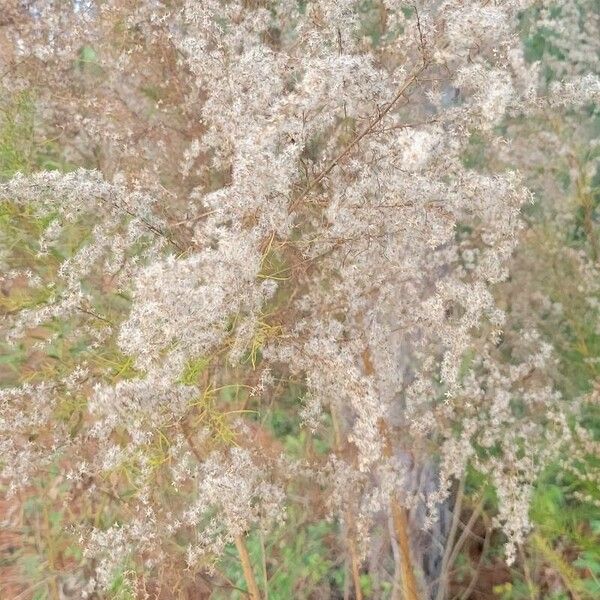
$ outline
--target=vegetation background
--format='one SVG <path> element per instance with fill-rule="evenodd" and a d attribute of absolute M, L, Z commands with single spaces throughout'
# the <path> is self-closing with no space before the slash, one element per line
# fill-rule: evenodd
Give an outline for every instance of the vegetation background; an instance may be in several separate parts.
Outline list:
<path fill-rule="evenodd" d="M 589 290 L 582 287 L 575 257 L 585 255 L 594 262 L 598 257 L 600 217 L 600 169 L 588 176 L 587 164 L 597 164 L 600 147 L 589 140 L 600 139 L 600 106 L 588 106 L 586 122 L 557 125 L 568 150 L 560 156 L 548 156 L 527 173 L 536 201 L 525 212 L 526 225 L 510 274 L 500 290 L 516 331 L 522 326 L 521 319 L 527 314 L 560 356 L 553 382 L 568 400 L 594 395 L 600 376 L 599 303 L 591 303 Z M 534 527 L 510 568 L 503 557 L 503 535 L 490 527 L 497 513 L 497 498 L 484 477 L 471 470 L 455 492 L 457 549 L 449 566 L 449 598 L 514 600 L 542 598 L 552 600 L 600 598 L 600 492 L 594 479 L 563 471 L 559 460 L 537 481 L 530 514 Z M 70 598 L 77 588 L 74 582 L 89 565 L 72 526 L 84 520 L 103 527 L 119 519 L 120 505 L 107 495 L 100 503 L 75 495 L 64 475 L 67 465 L 57 464 L 14 498 L 0 500 L 0 596 L 1 600 Z M 246 544 L 261 592 L 271 600 L 349 598 L 352 594 L 349 559 L 340 544 L 338 525 L 325 517 L 322 498 L 312 498 L 304 510 L 299 503 L 287 515 L 286 522 L 267 535 L 252 532 Z M 59 135 L 49 138 L 35 87 L 17 93 L 0 89 L 0 178 L 6 181 L 16 174 L 47 170 L 71 171 L 80 166 L 97 167 L 93 160 L 66 154 Z M 135 564 L 124 562 L 114 574 L 106 599 L 133 600 L 146 594 L 158 598 L 245 598 L 246 583 L 236 548 L 230 546 L 211 576 L 187 574 L 165 562 L 146 575 Z M 107 346 L 93 351 L 68 343 L 70 322 L 53 322 L 54 343 L 44 352 L 35 351 L 35 331 L 19 346 L 0 345 L 0 380 L 3 387 L 67 373 L 83 351 L 117 381 L 133 375 L 132 360 Z M 253 418 L 254 433 L 264 446 L 297 457 L 323 455 L 335 442 L 332 437 L 316 437 L 300 426 L 296 408 L 303 386 L 288 384 L 276 403 L 262 405 Z M 3 252 L 9 252 L 22 268 L 51 273 L 60 258 L 51 254 L 40 260 L 35 245 L 36 234 L 45 226 L 32 211 L 19 211 L 7 202 L 0 205 L 0 236 Z M 563 58 L 548 31 L 531 29 L 524 14 L 522 40 L 529 61 L 551 59 L 553 64 Z M 226 439 L 228 434 L 226 412 L 239 404 L 238 387 L 210 391 L 210 404 L 219 408 L 206 413 Z M 31 295 L 25 285 L 0 289 L 0 312 L 9 313 L 45 302 L 43 295 Z M 365 564 L 359 577 L 364 598 L 384 598 L 391 593 L 390 585 Z M 95 67 L 96 50 L 92 46 L 82 48 L 72 67 L 87 71 L 86 77 L 100 81 L 107 75 Z M 82 399 L 65 397 L 57 416 L 76 430 L 85 409 Z M 597 403 L 583 404 L 580 424 L 600 440 L 600 415 Z M 70 256 L 89 232 L 89 223 L 73 225 L 64 239 L 63 256 Z M 485 167 L 487 157 L 484 142 L 474 136 L 470 153 L 463 160 L 473 168 Z M 150 101 L 139 113 L 146 119 L 166 91 L 150 86 L 138 91 Z M 526 139 L 522 129 L 551 127 L 552 123 L 508 123 L 502 125 L 508 138 L 519 127 L 520 140 Z M 209 361 L 189 365 L 189 378 L 201 377 Z M 117 297 L 102 311 L 109 316 L 124 310 Z M 580 468 L 583 474 L 599 468 L 600 456 Z M 573 160 L 577 163 L 583 180 L 573 180 Z M 260 343 L 258 339 L 251 360 L 260 360 Z M 184 560 L 174 549 L 172 563 Z M 548 82 L 555 76 L 551 67 L 547 68 Z M 161 447 L 157 447 L 156 460 L 161 461 Z"/>

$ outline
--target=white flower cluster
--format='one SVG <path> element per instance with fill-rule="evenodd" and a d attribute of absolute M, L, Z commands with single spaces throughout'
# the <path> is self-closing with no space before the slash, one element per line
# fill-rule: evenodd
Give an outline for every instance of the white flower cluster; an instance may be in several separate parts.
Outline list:
<path fill-rule="evenodd" d="M 213 0 L 133 3 L 113 1 L 94 8 L 90 19 L 49 3 L 20 34 L 21 42 L 36 38 L 31 54 L 39 55 L 39 39 L 59 26 L 45 15 L 77 24 L 68 35 L 69 48 L 87 37 L 106 51 L 70 74 L 87 102 L 73 94 L 62 105 L 49 97 L 39 100 L 51 115 L 72 114 L 64 140 L 70 154 L 94 158 L 99 169 L 19 175 L 0 185 L 0 200 L 23 208 L 47 224 L 38 243 L 39 254 L 62 251 L 70 226 L 88 226 L 89 232 L 49 277 L 55 287 L 45 303 L 7 316 L 7 338 L 16 341 L 54 320 L 76 317 L 89 334 L 108 323 L 96 344 L 115 344 L 136 371 L 120 381 L 95 372 L 74 387 L 87 402 L 83 433 L 67 442 L 73 457 L 86 455 L 77 445 L 94 444 L 98 450 L 85 471 L 116 482 L 120 471 L 133 483 L 130 502 L 152 512 L 152 518 L 89 536 L 90 551 L 117 547 L 121 553 L 135 536 L 157 544 L 162 531 L 188 530 L 190 565 L 213 556 L 254 527 L 265 527 L 283 516 L 285 478 L 259 453 L 221 443 L 244 435 L 226 428 L 224 415 L 215 415 L 214 394 L 236 376 L 236 385 L 266 393 L 263 379 L 275 373 L 298 378 L 306 386 L 306 416 L 315 430 L 323 426 L 322 412 L 330 411 L 337 441 L 329 462 L 332 506 L 347 523 L 350 508 L 357 513 L 350 529 L 367 537 L 371 519 L 394 504 L 427 505 L 430 517 L 469 462 L 491 475 L 499 490 L 500 522 L 508 536 L 510 553 L 526 532 L 531 480 L 568 434 L 556 394 L 540 375 L 552 361 L 545 345 L 517 365 L 505 365 L 495 347 L 506 317 L 494 297 L 494 286 L 506 279 L 522 225 L 519 211 L 531 198 L 520 175 L 493 158 L 477 169 L 465 159 L 478 135 L 490 154 L 505 145 L 497 126 L 520 111 L 560 110 L 598 99 L 598 79 L 586 74 L 551 91 L 547 102 L 536 94 L 537 66 L 524 63 L 517 26 L 526 1 L 423 0 L 411 7 L 389 0 L 377 7 L 350 0 L 251 2 Z M 0 412 L 4 477 L 27 483 L 31 466 L 49 461 L 66 427 L 50 426 L 52 441 L 32 434 L 36 428 L 49 427 L 67 383 L 56 381 L 2 391 Z M 440 457 L 440 485 L 423 493 L 407 474 L 431 463 L 432 455 Z M 118 292 L 130 301 L 126 315 L 113 319 L 94 308 L 102 298 Z M 63 67 L 75 57 L 51 40 L 43 57 Z M 170 510 L 154 482 L 169 479 L 181 504 Z M 109 44 L 115 22 L 124 30 L 122 44 Z M 199 359 L 210 365 L 187 381 L 186 374 Z M 145 85 L 155 72 L 169 81 Z M 110 567 L 100 567 L 99 579 L 106 584 Z M 88 83 L 104 75 L 102 87 Z"/>

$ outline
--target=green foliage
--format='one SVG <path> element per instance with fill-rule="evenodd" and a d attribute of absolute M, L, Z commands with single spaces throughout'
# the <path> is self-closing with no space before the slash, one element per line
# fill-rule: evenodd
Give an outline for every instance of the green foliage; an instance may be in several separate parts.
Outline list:
<path fill-rule="evenodd" d="M 136 600 L 137 595 L 131 582 L 131 576 L 132 572 L 128 570 L 126 565 L 124 565 L 119 569 L 117 570 L 113 577 L 112 582 L 108 590 L 108 600 Z"/>
<path fill-rule="evenodd" d="M 187 363 L 181 378 L 181 382 L 186 385 L 193 385 L 197 384 L 200 376 L 208 366 L 210 362 L 210 358 L 200 357 Z"/>
<path fill-rule="evenodd" d="M 98 55 L 96 51 L 92 46 L 86 45 L 81 48 L 76 59 L 75 64 L 76 68 L 82 73 L 94 77 L 98 77 L 104 74 L 104 70 L 99 61 Z"/>
<path fill-rule="evenodd" d="M 334 590 L 338 592 L 343 589 L 344 579 L 344 565 L 331 561 L 330 541 L 335 537 L 334 525 L 325 521 L 309 524 L 299 521 L 299 515 L 291 514 L 287 525 L 272 533 L 262 544 L 260 533 L 254 533 L 248 537 L 247 544 L 258 584 L 265 591 L 265 578 L 259 566 L 266 564 L 268 596 L 270 600 L 306 599 L 317 597 L 328 597 L 330 591 Z M 237 555 L 233 547 L 227 558 L 222 561 L 222 567 L 226 576 L 236 588 L 245 589 L 245 582 Z M 215 593 L 214 600 L 235 599 L 244 598 L 244 593 L 234 589 Z M 370 579 L 366 575 L 361 582 L 366 595 L 371 587 Z"/>
<path fill-rule="evenodd" d="M 537 483 L 530 514 L 535 531 L 523 550 L 535 577 L 547 568 L 563 580 L 565 591 L 548 592 L 543 598 L 566 600 L 571 589 L 584 598 L 600 597 L 600 520 L 597 505 L 576 498 L 587 497 L 600 502 L 600 494 L 593 483 L 573 475 L 562 475 L 559 464 L 552 466 Z M 256 531 L 248 537 L 247 544 L 258 582 L 272 600 L 341 596 L 346 576 L 341 554 L 336 547 L 336 526 L 323 520 L 308 523 L 300 512 L 289 514 L 287 524 L 264 538 Z M 600 364 L 589 360 L 600 356 L 600 338 L 585 301 L 576 291 L 577 285 L 567 261 L 552 266 L 542 257 L 542 268 L 530 276 L 541 280 L 539 288 L 565 307 L 565 316 L 558 324 L 546 320 L 546 337 L 556 348 L 561 361 L 557 381 L 567 399 L 589 392 L 600 373 Z M 35 587 L 32 598 L 51 598 L 52 562 L 59 552 L 79 566 L 83 560 L 80 548 L 66 531 L 70 516 L 61 506 L 69 490 L 67 485 L 51 491 L 48 481 L 37 482 L 38 495 L 25 502 L 26 533 L 35 538 L 34 550 L 1 560 L 19 564 L 24 579 Z M 20 172 L 28 173 L 38 168 L 68 169 L 53 142 L 36 139 L 34 93 L 22 92 L 0 101 L 0 181 Z M 90 355 L 85 345 L 64 342 L 76 323 L 52 322 L 47 328 L 58 335 L 46 354 L 48 362 L 36 369 L 40 378 L 66 371 L 84 355 L 113 382 L 137 376 L 132 359 L 109 347 Z M 293 457 L 327 453 L 332 443 L 301 429 L 297 413 L 303 387 L 288 383 L 276 407 L 264 406 L 256 416 Z M 0 205 L 0 236 L 12 240 L 8 246 L 18 266 L 27 267 L 37 260 L 34 236 L 48 224 L 31 213 L 16 212 L 14 206 Z M 206 420 L 228 443 L 231 439 L 224 416 L 212 407 L 217 402 L 231 403 L 240 393 L 240 386 L 233 384 L 216 389 L 207 388 L 197 404 L 198 418 Z M 590 210 L 594 226 L 600 217 L 600 171 L 594 177 L 588 205 L 578 204 L 567 242 L 584 250 L 590 247 L 590 231 L 586 222 Z M 532 62 L 547 56 L 561 57 L 548 29 L 531 27 L 532 12 L 522 14 L 525 57 Z M 31 350 L 24 345 L 8 349 L 0 345 L 0 372 L 3 385 L 28 378 L 27 364 Z M 213 599 L 244 598 L 245 581 L 236 551 L 233 546 L 218 566 L 232 586 L 214 592 Z M 482 498 L 486 512 L 493 516 L 499 499 L 484 476 L 470 468 L 466 482 L 467 507 Z M 19 290 L 0 296 L 0 312 L 12 312 L 45 304 L 51 289 Z M 532 587 L 518 565 L 511 581 L 494 587 L 495 596 L 506 600 L 532 597 Z M 256 369 L 265 343 L 281 334 L 279 326 L 261 322 L 245 358 Z M 284 282 L 291 271 L 282 255 L 269 246 L 263 261 L 261 277 Z M 63 398 L 55 417 L 69 424 L 73 435 L 87 408 L 82 398 Z M 112 600 L 134 600 L 130 565 L 123 565 L 115 574 L 107 596 Z M 470 169 L 486 168 L 486 139 L 474 132 L 462 161 Z M 95 49 L 84 45 L 74 62 L 81 75 L 95 77 L 103 74 Z M 199 357 L 187 364 L 180 381 L 189 385 L 198 384 L 210 365 L 211 357 Z M 378 41 L 381 34 L 375 2 L 362 2 L 363 12 L 369 15 L 362 33 Z M 101 313 L 115 319 L 126 307 L 128 299 L 119 295 L 102 299 Z M 73 253 L 85 237 L 86 229 L 74 227 L 65 233 L 63 256 Z M 580 423 L 600 436 L 600 416 L 597 408 L 587 406 Z M 152 464 L 160 465 L 164 455 L 163 440 L 158 432 L 154 446 L 148 446 Z M 86 517 L 100 525 L 112 522 L 112 515 L 98 507 Z M 50 256 L 35 265 L 38 272 L 51 275 L 59 257 Z M 363 572 L 360 585 L 366 598 L 373 594 L 373 580 Z M 454 567 L 467 581 L 467 556 L 463 553 Z M 160 99 L 160 89 L 149 85 L 141 90 L 153 102 Z M 316 157 L 325 140 L 313 139 L 305 152 Z M 566 191 L 574 184 L 566 168 L 557 177 Z M 500 536 L 489 551 L 489 556 L 501 556 Z M 464 377 L 474 357 L 466 354 L 460 374 Z M 543 250 L 530 245 L 525 251 L 542 256 Z M 48 480 L 54 480 L 61 470 L 55 464 Z M 591 124 L 600 129 L 600 118 L 591 114 Z M 551 69 L 545 68 L 546 81 L 553 79 Z M 597 467 L 597 458 L 589 457 L 590 467 Z M 535 594 L 546 593 L 535 583 Z M 407 14 L 415 10 L 407 5 Z M 551 282 L 548 273 L 556 273 Z"/>
<path fill-rule="evenodd" d="M 37 132 L 36 121 L 36 105 L 35 92 L 31 90 L 24 90 L 17 93 L 10 93 L 0 87 L 0 181 L 7 180 L 18 172 L 27 174 L 37 169 L 53 170 L 58 169 L 65 171 L 70 170 L 71 166 L 62 157 L 58 139 L 49 139 L 41 138 Z"/>
<path fill-rule="evenodd" d="M 486 163 L 486 157 L 485 153 L 486 147 L 486 141 L 479 132 L 473 132 L 469 139 L 469 146 L 463 157 L 463 163 L 467 168 L 476 169 L 482 169 Z"/>
<path fill-rule="evenodd" d="M 34 119 L 35 107 L 31 93 L 24 91 L 0 102 L 0 180 L 9 179 L 16 171 L 27 172 L 31 171 L 35 161 Z"/>

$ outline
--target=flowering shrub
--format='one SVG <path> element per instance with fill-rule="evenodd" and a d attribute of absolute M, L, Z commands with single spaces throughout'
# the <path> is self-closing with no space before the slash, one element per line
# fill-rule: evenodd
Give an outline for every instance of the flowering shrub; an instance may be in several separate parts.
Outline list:
<path fill-rule="evenodd" d="M 76 168 L 20 173 L 0 184 L 4 212 L 22 227 L 24 241 L 6 247 L 5 295 L 24 299 L 6 312 L 2 327 L 8 344 L 25 348 L 33 365 L 31 380 L 13 382 L 0 391 L 1 477 L 9 495 L 33 483 L 40 471 L 60 464 L 72 496 L 107 497 L 120 511 L 112 524 L 77 523 L 89 566 L 78 590 L 85 597 L 109 588 L 116 569 L 129 560 L 150 571 L 168 558 L 174 543 L 191 571 L 211 571 L 229 544 L 236 544 L 251 598 L 260 597 L 244 537 L 280 524 L 302 489 L 326 489 L 328 516 L 339 521 L 351 562 L 356 598 L 361 597 L 359 569 L 369 550 L 375 525 L 389 518 L 396 595 L 445 597 L 448 554 L 433 574 L 421 571 L 421 530 L 432 531 L 468 467 L 486 475 L 497 489 L 499 526 L 504 533 L 509 564 L 529 529 L 528 505 L 537 475 L 573 439 L 569 410 L 551 381 L 557 357 L 533 326 L 514 330 L 497 289 L 509 276 L 512 256 L 524 225 L 522 210 L 532 199 L 530 157 L 520 159 L 509 138 L 519 120 L 574 119 L 600 98 L 600 79 L 592 73 L 598 20 L 578 30 L 586 2 L 565 1 L 552 43 L 568 58 L 553 68 L 561 81 L 547 86 L 539 63 L 527 61 L 518 32 L 528 18 L 532 28 L 553 28 L 557 17 L 549 3 L 456 1 L 407 3 L 339 0 L 292 1 L 58 2 L 49 1 L 10 4 L 5 31 L 7 90 L 36 87 L 45 136 L 57 134 L 66 160 Z M 256 427 L 263 405 L 279 403 L 292 382 L 302 387 L 302 401 L 294 409 L 312 435 L 332 441 L 321 454 L 300 459 L 260 436 Z M 78 349 L 51 369 L 42 366 L 56 345 Z M 569 37 L 575 29 L 590 47 L 581 60 Z M 468 160 L 476 139 L 486 148 L 482 165 Z M 549 148 L 562 143 L 542 126 L 537 130 Z"/>

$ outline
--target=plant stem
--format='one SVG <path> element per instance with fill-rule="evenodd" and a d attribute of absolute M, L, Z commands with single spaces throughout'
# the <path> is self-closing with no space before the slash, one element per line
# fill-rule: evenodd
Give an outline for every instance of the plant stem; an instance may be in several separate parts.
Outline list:
<path fill-rule="evenodd" d="M 398 559 L 399 563 L 397 568 L 401 575 L 401 578 L 404 600 L 418 600 L 417 587 L 417 583 L 415 577 L 410 555 L 410 546 L 408 532 L 408 519 L 406 510 L 395 497 L 391 501 L 393 525 L 399 548 Z"/>
<path fill-rule="evenodd" d="M 535 586 L 532 579 L 531 574 L 527 561 L 527 557 L 524 552 L 522 544 L 518 544 L 518 548 L 523 568 L 525 578 L 528 588 L 530 600 L 537 600 L 537 595 L 535 590 Z"/>
<path fill-rule="evenodd" d="M 478 581 L 479 573 L 487 552 L 489 548 L 491 535 L 491 531 L 488 525 L 486 528 L 485 536 L 482 550 L 477 564 L 474 570 L 474 573 L 470 582 L 468 586 L 464 592 L 460 596 L 460 600 L 468 600 Z M 454 597 L 458 599 L 458 596 Z"/>
<path fill-rule="evenodd" d="M 240 559 L 246 584 L 248 588 L 248 593 L 251 600 L 261 600 L 261 596 L 252 568 L 250 558 L 243 536 L 242 535 L 235 537 L 235 543 Z"/>
<path fill-rule="evenodd" d="M 346 531 L 346 538 L 350 559 L 350 564 L 355 594 L 355 600 L 363 600 L 362 590 L 360 583 L 360 561 L 358 557 L 358 553 L 354 536 L 355 529 L 353 516 L 349 510 L 345 511 Z M 338 451 L 342 452 L 344 444 L 336 408 L 332 405 L 331 410 L 331 415 L 334 433 L 335 446 Z"/>
<path fill-rule="evenodd" d="M 390 508 L 392 524 L 397 547 L 395 581 L 398 581 L 399 574 L 402 587 L 404 600 L 417 600 L 419 596 L 417 592 L 418 587 L 413 568 L 410 549 L 408 517 L 405 507 L 401 505 L 396 496 L 392 495 L 390 499 Z M 381 423 L 381 431 L 385 442 L 384 455 L 389 458 L 393 455 L 392 438 L 387 426 Z M 373 368 L 370 351 L 367 349 L 363 355 L 366 373 L 373 372 Z"/>
<path fill-rule="evenodd" d="M 261 596 L 252 568 L 250 558 L 243 536 L 240 535 L 235 538 L 235 543 L 240 559 L 244 576 L 248 589 L 248 593 L 251 600 L 261 600 Z M 184 422 L 181 422 L 181 428 L 185 438 L 192 452 L 199 462 L 203 459 L 200 452 L 196 447 L 189 431 Z"/>
<path fill-rule="evenodd" d="M 440 575 L 437 593 L 434 600 L 443 600 L 446 590 L 448 579 L 448 571 L 451 565 L 450 557 L 452 556 L 453 544 L 457 529 L 461 510 L 466 476 L 463 474 L 460 481 L 454 506 L 453 516 L 450 530 L 448 536 L 440 570 Z"/>
<path fill-rule="evenodd" d="M 264 600 L 268 600 L 269 598 L 268 582 L 267 563 L 265 546 L 263 533 L 261 531 L 260 535 L 260 539 L 262 559 L 262 563 L 264 586 Z"/>
<path fill-rule="evenodd" d="M 315 186 L 333 170 L 339 163 L 365 136 L 369 135 L 391 110 L 413 84 L 417 81 L 419 77 L 429 66 L 429 62 L 424 62 L 421 66 L 414 70 L 408 77 L 388 104 L 374 116 L 365 128 L 358 134 L 353 139 L 310 183 L 299 196 L 298 198 L 294 199 L 291 205 L 292 210 L 296 208 Z"/>
<path fill-rule="evenodd" d="M 458 555 L 464 544 L 467 538 L 471 533 L 472 528 L 482 511 L 485 499 L 483 494 L 472 513 L 469 519 L 457 541 L 451 555 L 447 566 L 449 570 L 458 558 Z"/>
<path fill-rule="evenodd" d="M 355 592 L 355 600 L 363 600 L 362 591 L 360 581 L 360 562 L 358 559 L 358 554 L 355 542 L 350 534 L 348 537 L 348 543 L 350 547 L 351 565 L 352 575 Z"/>

